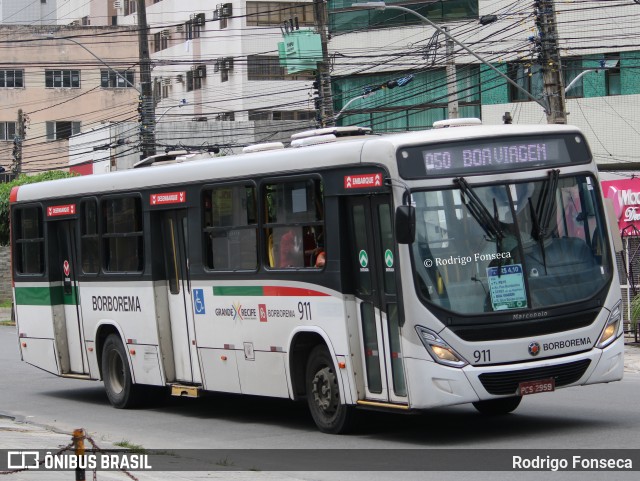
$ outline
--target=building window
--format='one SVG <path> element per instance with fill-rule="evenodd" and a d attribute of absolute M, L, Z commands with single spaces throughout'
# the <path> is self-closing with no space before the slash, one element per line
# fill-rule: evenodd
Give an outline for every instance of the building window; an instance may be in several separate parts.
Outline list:
<path fill-rule="evenodd" d="M 249 55 L 247 58 L 248 80 L 311 80 L 315 78 L 312 73 L 300 73 L 293 75 L 286 74 L 286 69 L 280 65 L 279 56 L 255 55 Z"/>
<path fill-rule="evenodd" d="M 11 141 L 15 138 L 16 132 L 16 122 L 0 122 L 0 141 Z"/>
<path fill-rule="evenodd" d="M 246 4 L 246 26 L 280 26 L 291 19 L 298 18 L 298 26 L 314 26 L 315 22 L 314 9 L 313 3 L 302 5 L 297 5 L 286 2 L 266 2 L 248 1 Z"/>
<path fill-rule="evenodd" d="M 202 88 L 202 79 L 206 77 L 206 65 L 199 65 L 188 71 L 187 70 L 186 81 L 187 92 L 188 91 L 198 90 Z"/>
<path fill-rule="evenodd" d="M 620 64 L 620 60 L 619 56 L 607 56 L 604 61 L 605 75 L 605 82 L 606 96 L 621 95 L 621 73 L 619 65 Z"/>
<path fill-rule="evenodd" d="M 258 234 L 257 223 L 256 190 L 253 184 L 242 184 L 213 188 L 204 192 L 203 200 L 205 249 L 205 264 L 208 269 L 215 270 L 255 270 L 257 266 L 257 240 Z"/>
<path fill-rule="evenodd" d="M 104 69 L 100 71 L 101 75 L 101 87 L 106 88 L 132 88 L 135 80 L 133 71 L 127 70 L 119 70 L 117 71 Z"/>
<path fill-rule="evenodd" d="M 44 254 L 44 241 L 42 211 L 41 207 L 16 208 L 13 226 L 15 234 L 15 246 L 14 250 L 16 258 L 15 267 L 17 273 L 22 274 L 43 274 L 45 269 Z"/>
<path fill-rule="evenodd" d="M 80 70 L 45 70 L 45 86 L 48 88 L 60 87 L 69 88 L 80 88 Z"/>
<path fill-rule="evenodd" d="M 0 88 L 14 88 L 18 87 L 19 88 L 24 87 L 24 70 L 0 70 Z"/>
<path fill-rule="evenodd" d="M 394 27 L 401 25 L 414 25 L 423 22 L 413 14 L 400 12 L 396 10 L 371 10 L 343 11 L 346 2 L 334 1 L 336 2 L 328 2 L 329 24 L 329 29 L 331 33 Z M 405 6 L 434 22 L 439 23 L 455 20 L 477 19 L 479 15 L 479 0 L 417 0 L 412 2 L 399 0 L 391 3 Z"/>
<path fill-rule="evenodd" d="M 264 227 L 265 238 L 267 243 L 265 247 L 267 267 L 276 269 L 297 268 L 309 268 L 320 267 L 318 260 L 319 253 L 324 253 L 324 221 L 322 197 L 322 185 L 319 179 L 310 179 L 285 182 L 272 183 L 264 186 L 262 193 L 262 201 L 266 214 L 266 221 Z"/>
<path fill-rule="evenodd" d="M 154 34 L 154 39 L 153 43 L 154 47 L 154 53 L 168 48 L 168 30 L 165 29 L 161 31 Z"/>
<path fill-rule="evenodd" d="M 250 121 L 290 120 L 298 121 L 315 120 L 316 111 L 306 110 L 300 110 L 298 111 L 294 110 L 278 111 L 255 110 L 247 112 Z"/>
<path fill-rule="evenodd" d="M 81 122 L 77 121 L 46 121 L 46 135 L 47 141 L 51 141 L 68 139 L 72 135 L 80 133 L 81 127 Z"/>
<path fill-rule="evenodd" d="M 114 199 L 107 199 L 102 203 L 103 209 L 102 213 L 103 233 L 102 237 L 103 243 L 103 253 L 104 269 L 109 272 L 141 272 L 144 266 L 142 217 L 141 198 L 132 196 Z"/>
<path fill-rule="evenodd" d="M 509 87 L 509 101 L 527 101 L 532 100 L 522 90 L 526 91 L 537 98 L 541 98 L 543 94 L 543 80 L 542 69 L 539 65 L 520 62 L 508 63 L 507 75 L 521 88 L 517 88 L 510 84 Z"/>
<path fill-rule="evenodd" d="M 137 12 L 137 0 L 124 0 L 124 4 L 125 8 L 124 15 L 129 15 Z"/>

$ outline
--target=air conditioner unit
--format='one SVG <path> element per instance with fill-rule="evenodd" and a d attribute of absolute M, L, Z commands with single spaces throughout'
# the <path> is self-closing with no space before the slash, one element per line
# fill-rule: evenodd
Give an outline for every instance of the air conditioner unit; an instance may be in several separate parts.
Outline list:
<path fill-rule="evenodd" d="M 233 7 L 232 3 L 226 3 L 221 6 L 220 12 L 220 16 L 223 17 L 231 17 L 232 15 L 232 7 Z"/>
<path fill-rule="evenodd" d="M 232 71 L 233 69 L 233 65 L 234 61 L 233 57 L 225 57 L 227 58 L 224 58 L 222 69 Z"/>
<path fill-rule="evenodd" d="M 217 10 L 217 9 L 213 11 L 213 20 L 219 20 L 221 16 L 219 10 Z"/>
<path fill-rule="evenodd" d="M 217 58 L 214 64 L 214 70 L 213 68 L 214 73 L 219 72 L 223 63 L 223 59 L 221 58 Z"/>
<path fill-rule="evenodd" d="M 176 77 L 176 82 L 179 83 L 183 83 L 184 81 L 184 76 L 182 74 L 178 74 Z"/>
<path fill-rule="evenodd" d="M 161 36 L 167 38 L 169 38 L 171 35 L 171 33 L 169 29 L 165 29 L 161 31 Z"/>
<path fill-rule="evenodd" d="M 116 9 L 121 9 L 123 8 L 123 4 L 122 0 L 115 0 L 113 3 L 113 7 Z"/>
<path fill-rule="evenodd" d="M 206 78 L 206 65 L 198 65 L 196 69 L 197 76 L 201 78 Z"/>
<path fill-rule="evenodd" d="M 184 32 L 184 24 L 179 24 L 175 26 L 175 28 L 176 32 L 180 33 Z"/>
<path fill-rule="evenodd" d="M 204 26 L 205 24 L 205 14 L 203 13 L 198 13 L 196 16 L 195 20 L 195 24 L 197 25 Z"/>
<path fill-rule="evenodd" d="M 73 26 L 78 26 L 80 25 L 80 21 L 79 20 L 75 20 L 73 21 L 68 25 Z"/>
<path fill-rule="evenodd" d="M 171 78 L 162 78 L 162 84 L 165 85 L 171 85 Z"/>

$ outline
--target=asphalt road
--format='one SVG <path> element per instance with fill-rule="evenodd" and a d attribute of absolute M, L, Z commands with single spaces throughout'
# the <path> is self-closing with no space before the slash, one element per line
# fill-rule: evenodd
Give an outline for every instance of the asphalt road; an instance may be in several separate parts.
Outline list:
<path fill-rule="evenodd" d="M 15 327 L 0 327 L 0 381 L 2 388 L 0 413 L 69 432 L 76 428 L 84 428 L 98 443 L 126 441 L 151 449 L 207 448 L 216 449 L 413 449 L 423 448 L 482 449 L 640 449 L 640 373 L 626 371 L 624 381 L 611 384 L 563 389 L 553 393 L 528 396 L 514 414 L 497 418 L 483 417 L 469 405 L 437 409 L 421 415 L 407 416 L 363 412 L 356 433 L 345 436 L 330 436 L 317 431 L 305 406 L 285 400 L 229 395 L 214 395 L 198 399 L 158 398 L 149 408 L 137 410 L 116 410 L 109 405 L 101 383 L 58 378 L 19 361 Z M 303 479 L 389 479 L 384 473 L 360 478 L 357 473 L 325 473 Z M 607 479 L 635 479 L 634 473 L 607 473 Z M 580 472 L 553 473 L 563 479 L 584 479 Z M 473 479 L 497 479 L 488 473 L 473 473 Z M 518 479 L 534 479 L 537 473 L 518 473 Z M 460 479 L 451 473 L 441 473 L 440 479 Z M 430 479 L 411 476 L 405 479 Z"/>

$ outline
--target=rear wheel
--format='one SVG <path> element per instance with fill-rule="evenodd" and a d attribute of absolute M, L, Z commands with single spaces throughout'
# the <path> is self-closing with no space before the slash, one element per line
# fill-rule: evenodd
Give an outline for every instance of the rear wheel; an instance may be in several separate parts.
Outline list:
<path fill-rule="evenodd" d="M 113 406 L 117 408 L 132 408 L 139 404 L 141 396 L 141 388 L 133 384 L 125 349 L 119 337 L 115 334 L 110 334 L 107 338 L 104 345 L 102 353 L 102 372 L 103 380 L 108 399 Z"/>
<path fill-rule="evenodd" d="M 522 396 L 514 396 L 512 397 L 494 399 L 475 402 L 472 404 L 480 413 L 488 415 L 505 415 L 515 410 L 519 405 L 522 399 Z"/>
<path fill-rule="evenodd" d="M 324 345 L 314 347 L 309 357 L 306 370 L 306 390 L 308 405 L 312 416 L 320 431 L 331 434 L 339 434 L 347 432 L 352 425 L 354 414 L 352 406 L 341 404 L 340 397 L 339 382 L 330 353 Z"/>

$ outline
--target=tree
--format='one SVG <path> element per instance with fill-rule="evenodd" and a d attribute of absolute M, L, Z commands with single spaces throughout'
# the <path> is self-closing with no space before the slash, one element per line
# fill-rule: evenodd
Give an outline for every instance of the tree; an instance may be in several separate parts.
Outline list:
<path fill-rule="evenodd" d="M 10 182 L 0 184 L 0 245 L 8 245 L 10 241 L 9 228 L 10 217 L 9 214 L 9 199 L 12 188 L 21 185 L 46 181 L 59 179 L 76 176 L 78 174 L 61 171 L 50 171 L 31 176 L 22 175 Z"/>

